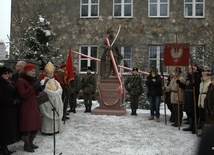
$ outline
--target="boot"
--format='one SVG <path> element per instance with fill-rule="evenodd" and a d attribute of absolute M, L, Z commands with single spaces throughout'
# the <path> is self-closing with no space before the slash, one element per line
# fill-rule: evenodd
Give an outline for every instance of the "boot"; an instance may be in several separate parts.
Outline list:
<path fill-rule="evenodd" d="M 87 113 L 88 111 L 88 107 L 86 105 L 84 113 Z"/>
<path fill-rule="evenodd" d="M 88 112 L 91 113 L 91 107 L 92 106 L 88 107 Z"/>
<path fill-rule="evenodd" d="M 29 141 L 32 148 L 32 149 L 36 149 L 39 148 L 39 147 L 33 144 L 33 142 L 35 138 L 36 135 L 30 135 Z"/>
<path fill-rule="evenodd" d="M 185 128 L 183 128 L 183 131 L 192 131 L 194 127 L 193 126 L 193 119 L 191 118 L 189 118 L 189 124 L 190 122 L 189 127 Z"/>
<path fill-rule="evenodd" d="M 136 114 L 137 109 L 134 109 L 134 115 L 137 116 L 137 112 Z"/>
<path fill-rule="evenodd" d="M 132 117 L 134 114 L 134 109 L 130 109 L 132 110 L 131 115 Z"/>
<path fill-rule="evenodd" d="M 35 152 L 33 148 L 31 147 L 29 139 L 29 136 L 23 136 L 24 145 L 23 149 L 25 150 L 23 151 L 30 152 Z"/>
<path fill-rule="evenodd" d="M 73 113 L 76 113 L 76 111 L 74 107 L 73 109 Z"/>

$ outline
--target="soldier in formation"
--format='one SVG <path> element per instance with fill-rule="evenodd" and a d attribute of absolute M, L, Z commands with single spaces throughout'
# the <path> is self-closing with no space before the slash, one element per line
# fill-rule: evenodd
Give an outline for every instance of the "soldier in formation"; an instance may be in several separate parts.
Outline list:
<path fill-rule="evenodd" d="M 125 84 L 125 89 L 127 90 L 130 95 L 130 99 L 131 109 L 132 110 L 131 115 L 134 116 L 132 115 L 137 115 L 138 104 L 139 98 L 143 91 L 142 84 L 142 80 L 138 72 L 138 68 L 133 68 L 132 71 L 132 75 L 128 77 L 125 81 L 124 86 Z"/>

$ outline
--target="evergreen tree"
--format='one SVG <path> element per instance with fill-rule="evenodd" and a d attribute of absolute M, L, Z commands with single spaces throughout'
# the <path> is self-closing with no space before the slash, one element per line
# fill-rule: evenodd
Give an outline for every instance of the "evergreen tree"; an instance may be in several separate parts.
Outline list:
<path fill-rule="evenodd" d="M 12 47 L 14 47 L 17 55 L 18 52 L 19 58 L 24 59 L 36 60 L 36 61 L 40 62 L 40 69 L 43 69 L 46 64 L 48 61 L 52 61 L 55 65 L 58 65 L 61 61 L 62 63 L 62 56 L 57 52 L 59 52 L 59 48 L 54 47 L 52 44 L 53 40 L 56 36 L 54 32 L 51 30 L 51 26 L 49 21 L 43 16 L 41 15 L 37 15 L 38 19 L 34 22 L 31 18 L 30 21 L 30 26 L 27 28 L 23 30 L 23 35 L 19 38 L 19 42 L 16 43 L 18 44 L 12 43 Z M 20 44 L 20 41 L 22 45 L 18 45 Z"/>

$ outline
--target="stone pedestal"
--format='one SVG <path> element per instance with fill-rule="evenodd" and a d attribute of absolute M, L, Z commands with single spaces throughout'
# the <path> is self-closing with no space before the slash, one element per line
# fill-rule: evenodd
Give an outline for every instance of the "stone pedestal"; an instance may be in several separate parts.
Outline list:
<path fill-rule="evenodd" d="M 126 109 L 121 107 L 122 97 L 123 97 L 123 93 L 120 89 L 120 86 L 118 80 L 117 81 L 116 77 L 109 77 L 111 78 L 101 79 L 100 79 L 98 83 L 99 97 L 98 101 L 100 104 L 100 106 L 94 109 L 91 113 L 97 115 L 113 115 L 120 116 L 125 115 L 126 111 Z"/>

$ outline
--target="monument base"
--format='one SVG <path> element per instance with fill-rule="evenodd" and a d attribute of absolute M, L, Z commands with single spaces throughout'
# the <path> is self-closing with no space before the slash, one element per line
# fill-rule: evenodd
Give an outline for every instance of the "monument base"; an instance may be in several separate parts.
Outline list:
<path fill-rule="evenodd" d="M 101 79 L 100 79 L 98 83 L 99 95 L 98 101 L 100 104 L 100 106 L 91 111 L 91 114 L 98 115 L 111 115 L 120 116 L 125 115 L 126 111 L 126 109 L 120 106 L 123 99 L 123 90 L 122 90 L 116 77 L 109 77 L 111 78 Z"/>
<path fill-rule="evenodd" d="M 96 115 L 111 115 L 120 116 L 124 116 L 126 112 L 126 109 L 124 108 L 118 109 L 120 110 L 107 109 L 103 109 L 99 107 L 96 108 L 91 111 L 91 114 Z"/>

